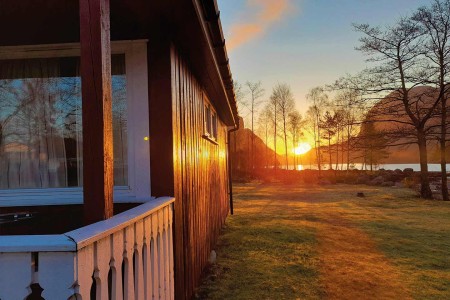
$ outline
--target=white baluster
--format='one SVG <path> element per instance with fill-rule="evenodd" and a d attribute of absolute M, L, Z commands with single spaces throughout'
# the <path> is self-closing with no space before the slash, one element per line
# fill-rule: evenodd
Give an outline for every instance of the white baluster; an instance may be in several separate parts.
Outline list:
<path fill-rule="evenodd" d="M 123 300 L 122 272 L 121 270 L 123 258 L 123 249 L 124 242 L 123 231 L 121 230 L 116 232 L 110 236 L 110 243 L 111 253 L 112 257 L 110 263 L 110 267 L 113 271 L 112 286 L 112 298 L 110 299 L 117 300 Z"/>
<path fill-rule="evenodd" d="M 32 278 L 31 253 L 0 253 L 0 299 L 8 300 L 9 299 L 25 299 L 32 291 L 28 288 L 32 282 Z"/>
<path fill-rule="evenodd" d="M 144 300 L 152 300 L 152 285 L 151 262 L 150 250 L 151 232 L 151 216 L 144 218 L 144 244 L 145 246 L 143 250 L 144 264 L 143 273 L 144 271 Z"/>
<path fill-rule="evenodd" d="M 39 255 L 39 276 L 38 280 L 40 285 L 43 289 L 42 296 L 45 299 L 68 299 L 75 292 L 73 288 L 76 280 L 76 259 L 75 252 L 41 252 Z"/>
<path fill-rule="evenodd" d="M 91 244 L 79 250 L 77 256 L 78 256 L 77 265 L 78 272 L 77 274 L 78 278 L 77 283 L 78 281 L 78 293 L 81 295 L 82 299 L 90 299 L 90 291 L 92 283 L 92 276 L 94 269 L 94 246 L 95 245 Z"/>
<path fill-rule="evenodd" d="M 173 204 L 169 204 L 169 228 L 168 232 L 169 240 L 169 271 L 170 291 L 170 300 L 174 300 L 174 267 L 173 246 L 173 231 L 172 227 L 173 221 Z"/>
<path fill-rule="evenodd" d="M 158 261 L 159 257 L 158 252 L 157 241 L 158 233 L 158 229 L 157 214 L 153 214 L 152 217 L 152 231 L 151 250 L 152 264 L 153 292 L 153 299 L 159 299 L 160 292 L 159 287 L 159 280 Z"/>
<path fill-rule="evenodd" d="M 132 227 L 129 226 L 124 229 L 124 258 L 126 265 L 124 274 L 125 278 L 124 283 L 124 300 L 135 300 L 134 289 L 133 263 L 134 243 L 134 226 Z"/>
<path fill-rule="evenodd" d="M 164 289 L 165 299 L 170 299 L 169 286 L 169 260 L 168 229 L 168 208 L 167 206 L 163 208 L 163 219 L 164 229 L 162 237 L 163 245 L 163 253 L 164 273 Z"/>
<path fill-rule="evenodd" d="M 164 262 L 163 241 L 162 237 L 164 228 L 163 217 L 164 217 L 163 210 L 164 209 L 160 209 L 157 213 L 158 219 L 158 236 L 157 240 L 158 254 L 158 277 L 160 278 L 159 285 L 159 289 L 160 293 L 159 298 L 161 299 L 165 299 L 165 269 Z"/>
<path fill-rule="evenodd" d="M 31 292 L 30 283 L 38 283 L 43 289 L 42 296 L 46 299 L 73 299 L 75 294 L 80 299 L 89 299 L 94 276 L 97 288 L 97 299 L 108 300 L 108 276 L 111 269 L 112 279 L 110 297 L 115 300 L 132 300 L 173 299 L 174 295 L 173 265 L 172 204 L 169 204 L 158 210 L 152 210 L 152 214 L 148 215 L 148 209 L 154 209 L 150 202 L 127 213 L 65 234 L 44 242 L 40 239 L 30 242 L 26 240 L 32 250 L 17 248 L 18 250 L 31 252 L 15 252 L 6 241 L 1 245 L 6 251 L 0 252 L 0 300 L 25 299 Z M 122 283 L 122 262 L 127 261 L 124 279 L 125 286 Z M 33 263 L 32 257 L 38 258 L 39 265 Z M 34 256 L 31 251 L 35 250 L 40 252 Z M 133 269 L 133 255 L 135 255 L 135 265 Z M 70 237 L 69 243 L 66 237 Z"/>
<path fill-rule="evenodd" d="M 110 245 L 110 240 L 108 237 L 102 239 L 95 243 L 96 246 L 94 267 L 98 272 L 97 274 L 99 281 L 96 282 L 101 286 L 97 286 L 97 291 L 99 291 L 100 295 L 97 299 L 102 299 L 108 300 L 108 274 L 110 266 L 109 267 L 111 255 L 110 250 L 111 252 Z"/>
<path fill-rule="evenodd" d="M 143 288 L 144 281 L 143 276 L 144 278 L 143 271 L 143 255 L 142 250 L 144 239 L 144 227 L 143 229 L 144 224 L 143 219 L 135 223 L 135 252 L 136 256 L 135 269 L 135 298 L 138 300 L 144 300 L 144 286 Z"/>

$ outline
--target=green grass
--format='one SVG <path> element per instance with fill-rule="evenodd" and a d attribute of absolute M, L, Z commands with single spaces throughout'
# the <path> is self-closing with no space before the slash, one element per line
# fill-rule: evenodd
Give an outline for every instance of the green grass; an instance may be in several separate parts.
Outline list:
<path fill-rule="evenodd" d="M 235 185 L 235 215 L 229 217 L 217 247 L 217 263 L 210 268 L 202 286 L 197 292 L 197 299 L 333 299 L 379 298 L 450 299 L 450 203 L 435 201 L 426 201 L 416 198 L 412 191 L 404 189 L 344 185 L 322 186 L 263 184 L 253 184 Z M 356 191 L 365 192 L 366 198 L 356 198 Z"/>
<path fill-rule="evenodd" d="M 392 201 L 386 210 L 382 211 L 385 219 L 365 221 L 360 222 L 360 226 L 366 230 L 375 240 L 379 249 L 401 269 L 404 275 L 403 279 L 408 282 L 415 299 L 450 299 L 450 212 L 448 203 L 415 200 L 417 201 Z M 392 204 L 398 202 L 398 207 Z"/>

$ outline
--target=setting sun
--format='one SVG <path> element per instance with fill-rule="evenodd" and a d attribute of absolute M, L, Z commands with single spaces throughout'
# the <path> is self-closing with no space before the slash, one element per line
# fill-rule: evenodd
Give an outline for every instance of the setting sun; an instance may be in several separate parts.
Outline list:
<path fill-rule="evenodd" d="M 309 143 L 304 142 L 302 143 L 300 143 L 299 146 L 294 149 L 294 151 L 295 155 L 302 155 L 310 151 L 312 148 Z"/>

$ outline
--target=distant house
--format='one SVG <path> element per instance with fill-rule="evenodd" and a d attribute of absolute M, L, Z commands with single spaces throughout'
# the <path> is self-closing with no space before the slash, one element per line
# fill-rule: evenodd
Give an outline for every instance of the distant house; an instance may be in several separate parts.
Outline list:
<path fill-rule="evenodd" d="M 237 124 L 237 112 L 230 69 L 216 0 L 80 0 L 10 1 L 0 0 L 0 140 L 0 300 L 46 299 L 190 299 L 195 289 L 229 211 L 228 136 Z"/>

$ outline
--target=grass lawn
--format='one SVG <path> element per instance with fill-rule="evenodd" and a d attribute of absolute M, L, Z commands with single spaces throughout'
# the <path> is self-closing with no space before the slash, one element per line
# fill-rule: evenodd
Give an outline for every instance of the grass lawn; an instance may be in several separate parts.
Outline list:
<path fill-rule="evenodd" d="M 217 263 L 211 267 L 204 283 L 197 293 L 199 299 L 450 299 L 450 203 L 439 201 L 426 201 L 416 198 L 412 191 L 406 189 L 343 185 L 318 186 L 304 185 L 258 184 L 235 185 L 235 214 L 228 219 L 217 248 Z M 356 192 L 364 192 L 365 198 L 356 198 Z"/>

